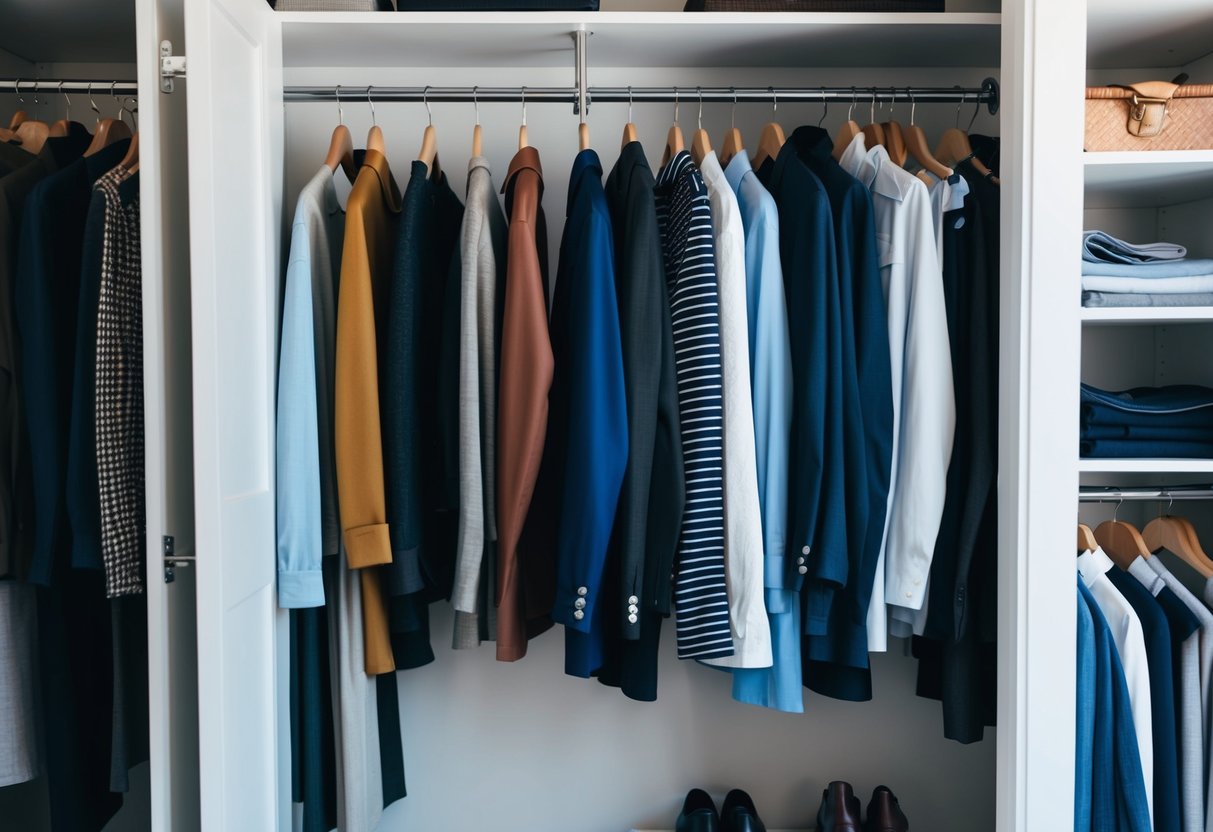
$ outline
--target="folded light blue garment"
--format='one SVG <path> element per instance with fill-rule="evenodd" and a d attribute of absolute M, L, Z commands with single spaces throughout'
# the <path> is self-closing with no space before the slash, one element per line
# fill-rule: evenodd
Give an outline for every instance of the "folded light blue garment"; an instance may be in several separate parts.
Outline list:
<path fill-rule="evenodd" d="M 1213 292 L 1197 293 L 1180 293 L 1168 294 L 1084 291 L 1082 295 L 1082 306 L 1088 308 L 1143 307 L 1184 307 L 1213 306 Z"/>
<path fill-rule="evenodd" d="M 1185 259 L 1179 260 L 1132 264 L 1110 263 L 1082 261 L 1082 275 L 1089 275 L 1152 279 L 1171 277 L 1209 275 L 1213 274 L 1213 259 Z"/>
<path fill-rule="evenodd" d="M 1178 244 L 1163 242 L 1136 244 L 1122 240 L 1102 231 L 1084 231 L 1083 238 L 1083 260 L 1090 262 L 1133 264 L 1177 260 L 1186 257 L 1186 248 Z"/>
<path fill-rule="evenodd" d="M 1083 292 L 1131 293 L 1150 294 L 1188 294 L 1213 292 L 1213 270 L 1202 275 L 1170 277 L 1121 277 L 1090 275 L 1084 275 L 1081 279 L 1081 288 Z"/>

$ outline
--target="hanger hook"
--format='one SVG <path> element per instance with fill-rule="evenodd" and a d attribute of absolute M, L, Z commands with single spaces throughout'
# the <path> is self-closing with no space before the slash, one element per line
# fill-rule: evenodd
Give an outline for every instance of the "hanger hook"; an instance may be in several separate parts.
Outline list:
<path fill-rule="evenodd" d="M 341 88 L 339 84 L 335 86 L 335 96 L 337 104 L 339 116 L 339 125 L 344 125 L 343 109 L 340 96 Z"/>
<path fill-rule="evenodd" d="M 1174 494 L 1167 489 L 1164 489 L 1164 493 L 1169 499 L 1168 505 L 1166 510 L 1166 514 L 1170 516 L 1174 503 Z"/>
<path fill-rule="evenodd" d="M 423 102 L 427 110 L 428 124 L 432 127 L 432 110 L 428 98 L 428 93 L 431 85 L 426 85 L 423 89 Z"/>
<path fill-rule="evenodd" d="M 89 81 L 88 88 L 88 92 L 90 108 L 99 119 L 101 115 L 100 111 L 93 97 L 93 83 Z"/>
<path fill-rule="evenodd" d="M 676 86 L 673 87 L 674 99 L 674 122 L 676 125 L 679 121 L 680 100 L 679 102 L 679 88 Z"/>
<path fill-rule="evenodd" d="M 1117 519 L 1119 508 L 1123 505 L 1124 499 L 1123 495 L 1121 495 L 1116 504 L 1114 508 L 1112 521 L 1117 523 Z"/>
<path fill-rule="evenodd" d="M 819 128 L 823 124 L 828 114 L 828 100 L 825 87 L 823 85 L 821 89 L 823 108 L 821 117 L 817 123 Z"/>
<path fill-rule="evenodd" d="M 896 103 L 896 88 L 891 86 L 890 91 L 890 104 L 889 117 L 891 121 L 893 115 Z"/>
<path fill-rule="evenodd" d="M 907 87 L 907 92 L 911 102 L 911 107 L 910 126 L 914 126 L 915 122 L 916 108 L 916 102 L 911 88 Z"/>
<path fill-rule="evenodd" d="M 981 104 L 980 93 L 975 95 L 975 108 L 965 132 L 971 132 L 974 123 L 980 112 Z"/>
<path fill-rule="evenodd" d="M 629 124 L 633 122 L 633 90 L 631 84 L 628 87 L 628 116 L 627 120 Z"/>
<path fill-rule="evenodd" d="M 851 88 L 852 96 L 852 101 L 850 106 L 848 110 L 848 121 L 853 120 L 853 113 L 857 100 L 857 96 L 856 89 L 853 85 Z"/>
<path fill-rule="evenodd" d="M 961 89 L 960 94 L 961 94 L 960 101 L 957 106 L 956 111 L 954 125 L 959 130 L 959 125 L 960 111 L 966 100 L 967 95 L 965 91 Z"/>
<path fill-rule="evenodd" d="M 876 119 L 875 115 L 877 98 L 877 91 L 875 87 L 873 87 L 870 102 L 870 123 L 875 123 Z"/>
<path fill-rule="evenodd" d="M 24 105 L 25 103 L 24 99 L 20 91 L 20 85 L 21 79 L 18 78 L 14 80 L 14 93 L 17 98 L 20 105 Z"/>
<path fill-rule="evenodd" d="M 769 92 L 771 93 L 772 99 L 772 112 L 773 116 L 777 113 L 777 109 L 778 105 L 776 92 L 773 87 L 768 87 Z"/>
<path fill-rule="evenodd" d="M 730 122 L 730 128 L 735 130 L 735 113 L 737 102 L 737 95 L 735 87 L 730 87 L 732 95 L 732 102 Z"/>
<path fill-rule="evenodd" d="M 702 130 L 702 117 L 703 103 L 702 88 L 698 86 L 696 88 L 698 95 L 698 106 L 697 129 Z"/>
<path fill-rule="evenodd" d="M 64 90 L 64 83 L 61 79 L 58 86 L 59 92 L 65 98 L 66 110 L 66 116 L 65 120 L 70 121 L 71 119 L 71 99 Z"/>
<path fill-rule="evenodd" d="M 475 118 L 475 123 L 478 127 L 480 124 L 480 117 L 478 101 L 478 86 L 474 86 L 473 89 L 472 94 L 474 106 Z"/>
<path fill-rule="evenodd" d="M 368 85 L 366 92 L 367 101 L 372 115 L 372 125 L 377 127 L 377 119 L 373 101 L 371 96 L 372 86 Z"/>

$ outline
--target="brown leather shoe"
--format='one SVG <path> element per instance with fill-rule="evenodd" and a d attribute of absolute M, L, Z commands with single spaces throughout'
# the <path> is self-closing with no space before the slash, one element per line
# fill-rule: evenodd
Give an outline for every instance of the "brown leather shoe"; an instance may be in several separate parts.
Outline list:
<path fill-rule="evenodd" d="M 823 792 L 822 803 L 817 814 L 817 832 L 862 832 L 861 823 L 861 805 L 850 784 L 842 781 L 833 781 Z"/>
<path fill-rule="evenodd" d="M 867 820 L 864 826 L 864 832 L 909 832 L 909 822 L 902 810 L 895 795 L 886 786 L 877 786 L 867 807 Z"/>

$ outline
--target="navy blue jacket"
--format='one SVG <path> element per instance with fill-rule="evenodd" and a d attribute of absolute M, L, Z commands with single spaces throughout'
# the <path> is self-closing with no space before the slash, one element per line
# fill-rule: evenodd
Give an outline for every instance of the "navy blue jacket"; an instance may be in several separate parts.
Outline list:
<path fill-rule="evenodd" d="M 848 575 L 846 508 L 842 446 L 843 416 L 839 342 L 841 322 L 833 225 L 826 189 L 798 156 L 794 145 L 787 142 L 774 162 L 766 161 L 756 173 L 777 202 L 780 218 L 780 248 L 789 321 L 793 384 L 793 416 L 789 442 L 789 469 L 788 588 L 803 591 L 808 607 L 805 622 L 805 632 L 824 635 L 833 594 L 846 583 Z"/>
<path fill-rule="evenodd" d="M 603 591 L 603 572 L 628 456 L 628 435 L 622 351 L 616 295 L 612 224 L 601 179 L 602 169 L 596 152 L 586 149 L 576 155 L 570 177 L 566 221 L 552 301 L 550 330 L 555 366 L 549 402 L 549 444 L 562 462 L 559 478 L 560 505 L 556 529 L 556 590 L 551 619 L 565 625 L 566 674 L 587 677 L 603 665 L 604 628 L 617 625 L 616 598 Z"/>
<path fill-rule="evenodd" d="M 844 170 L 832 156 L 833 141 L 827 132 L 817 127 L 800 127 L 789 138 L 801 158 L 825 186 L 832 211 L 841 314 L 840 349 L 845 430 L 843 436 L 849 567 L 847 586 L 830 609 L 826 635 L 808 638 L 806 656 L 813 666 L 804 675 L 810 688 L 842 699 L 865 700 L 872 698 L 868 660 L 866 619 L 884 529 L 891 471 L 893 418 L 891 368 L 887 315 L 880 273 L 872 200 L 868 188 Z"/>

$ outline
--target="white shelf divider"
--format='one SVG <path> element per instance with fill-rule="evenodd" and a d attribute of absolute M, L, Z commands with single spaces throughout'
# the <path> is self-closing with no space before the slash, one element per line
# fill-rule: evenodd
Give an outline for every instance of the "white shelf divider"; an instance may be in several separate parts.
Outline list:
<path fill-rule="evenodd" d="M 1213 150 L 1192 150 L 1188 151 L 1139 151 L 1093 152 L 1083 154 L 1086 206 L 1104 208 L 1153 206 L 1179 204 L 1213 196 Z"/>
<path fill-rule="evenodd" d="M 1156 474 L 1213 474 L 1213 459 L 1079 459 L 1079 473 L 1133 473 Z"/>
<path fill-rule="evenodd" d="M 1118 308 L 1083 308 L 1081 316 L 1084 325 L 1089 326 L 1118 325 L 1155 325 L 1205 323 L 1213 323 L 1213 307 L 1202 306 L 1198 307 L 1140 307 Z"/>

